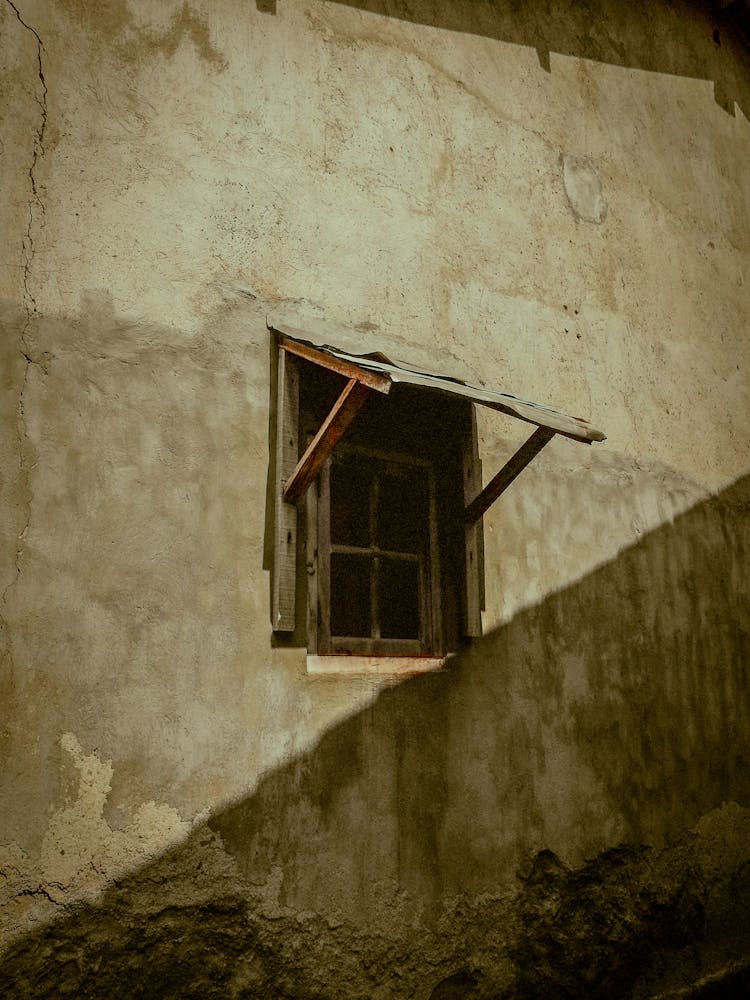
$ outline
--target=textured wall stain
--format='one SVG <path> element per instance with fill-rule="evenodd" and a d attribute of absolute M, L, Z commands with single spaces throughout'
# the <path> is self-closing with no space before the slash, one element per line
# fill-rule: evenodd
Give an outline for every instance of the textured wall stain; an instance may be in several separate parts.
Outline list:
<path fill-rule="evenodd" d="M 120 45 L 121 54 L 129 60 L 140 62 L 145 56 L 161 54 L 171 59 L 184 39 L 191 41 L 198 56 L 216 70 L 226 70 L 227 60 L 212 42 L 207 20 L 201 17 L 186 1 L 173 16 L 169 27 L 163 32 L 152 32 L 130 23 L 134 36 Z"/>
<path fill-rule="evenodd" d="M 166 27 L 161 30 L 140 24 L 138 19 L 157 14 L 153 9 L 150 13 L 147 5 L 142 5 L 134 12 L 125 0 L 110 0 L 104 3 L 91 4 L 83 0 L 61 0 L 60 6 L 66 8 L 71 17 L 91 30 L 105 37 L 108 45 L 112 45 L 121 57 L 131 63 L 138 64 L 159 55 L 171 59 L 185 40 L 191 42 L 198 57 L 214 71 L 223 71 L 228 65 L 224 55 L 212 42 L 208 19 L 197 12 L 186 0 L 174 10 Z"/>
<path fill-rule="evenodd" d="M 571 209 L 576 219 L 601 224 L 605 220 L 607 213 L 607 203 L 603 195 L 600 179 L 591 162 L 587 158 L 572 156 L 563 156 L 561 159 L 565 192 Z"/>

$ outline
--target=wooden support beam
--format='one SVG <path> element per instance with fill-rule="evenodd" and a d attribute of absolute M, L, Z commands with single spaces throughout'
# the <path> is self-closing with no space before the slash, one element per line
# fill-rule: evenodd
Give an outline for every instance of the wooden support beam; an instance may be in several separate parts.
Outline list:
<path fill-rule="evenodd" d="M 468 524 L 474 524 L 554 436 L 556 432 L 546 427 L 539 427 L 535 431 L 496 475 L 465 509 L 465 519 Z"/>
<path fill-rule="evenodd" d="M 386 375 L 363 368 L 351 362 L 338 358 L 333 355 L 293 339 L 289 336 L 285 336 L 283 331 L 274 328 L 279 335 L 279 345 L 283 350 L 361 383 L 381 393 L 388 394 L 392 383 L 390 378 Z M 298 335 L 302 335 L 300 331 L 295 331 Z"/>
<path fill-rule="evenodd" d="M 286 502 L 293 503 L 302 497 L 324 463 L 328 458 L 370 392 L 370 387 L 352 377 L 348 382 L 286 483 L 283 496 Z"/>

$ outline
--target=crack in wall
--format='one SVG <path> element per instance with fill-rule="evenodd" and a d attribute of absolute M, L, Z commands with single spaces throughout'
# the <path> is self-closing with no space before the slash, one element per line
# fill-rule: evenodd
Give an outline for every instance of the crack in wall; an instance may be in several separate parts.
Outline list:
<path fill-rule="evenodd" d="M 47 889 L 40 885 L 33 888 L 25 888 L 18 891 L 13 898 L 15 900 L 25 897 L 41 897 L 56 906 L 61 906 L 65 905 L 53 897 Z M 63 888 L 61 885 L 59 888 Z"/>
<path fill-rule="evenodd" d="M 36 30 L 24 21 L 18 9 L 11 0 L 6 0 L 21 25 L 35 37 L 37 46 L 38 77 L 41 83 L 41 98 L 36 98 L 41 114 L 41 123 L 35 134 L 31 162 L 28 173 L 32 196 L 29 204 L 27 229 L 23 241 L 23 272 L 24 304 L 27 316 L 21 335 L 22 351 L 28 365 L 35 362 L 28 353 L 25 336 L 37 311 L 36 301 L 30 286 L 31 271 L 35 254 L 34 229 L 36 208 L 41 215 L 40 229 L 44 226 L 45 206 L 40 196 L 36 181 L 36 169 L 38 160 L 45 155 L 44 140 L 48 117 L 47 100 L 48 90 L 43 70 L 42 53 L 45 46 Z"/>
<path fill-rule="evenodd" d="M 29 442 L 25 406 L 25 400 L 31 364 L 38 364 L 46 375 L 46 366 L 33 359 L 27 336 L 38 312 L 36 299 L 32 290 L 32 270 L 36 251 L 35 230 L 44 228 L 46 209 L 39 190 L 36 173 L 39 160 L 45 156 L 44 142 L 48 118 L 47 96 L 48 90 L 44 74 L 42 54 L 45 47 L 38 32 L 24 20 L 15 4 L 10 0 L 5 0 L 25 30 L 31 33 L 36 41 L 37 73 L 41 86 L 41 95 L 35 98 L 40 110 L 40 121 L 34 135 L 32 155 L 28 173 L 31 191 L 28 209 L 28 221 L 22 244 L 23 281 L 23 303 L 26 315 L 20 334 L 20 351 L 24 359 L 24 369 L 19 395 L 17 428 L 20 475 L 25 484 L 25 516 L 23 525 L 17 537 L 15 560 L 15 576 L 2 592 L 2 604 L 6 605 L 8 592 L 18 581 L 21 571 L 21 558 L 24 539 L 30 524 L 31 512 L 31 484 L 30 473 L 25 462 L 25 452 Z M 8 652 L 10 653 L 9 632 L 6 621 L 5 626 L 8 637 Z"/>

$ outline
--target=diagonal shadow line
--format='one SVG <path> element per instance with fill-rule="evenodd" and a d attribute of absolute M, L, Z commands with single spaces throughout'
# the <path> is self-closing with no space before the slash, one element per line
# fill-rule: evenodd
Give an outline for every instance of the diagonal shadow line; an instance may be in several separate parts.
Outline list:
<path fill-rule="evenodd" d="M 684 834 L 701 816 L 731 800 L 750 806 L 750 475 L 654 531 L 576 584 L 551 595 L 476 643 L 444 673 L 418 676 L 382 692 L 371 706 L 330 729 L 313 748 L 267 775 L 249 797 L 217 812 L 181 845 L 114 884 L 96 904 L 86 904 L 17 941 L 0 960 L 6 996 L 214 996 L 244 969 L 247 996 L 325 997 L 329 995 L 314 977 L 385 973 L 410 953 L 438 967 L 512 925 L 504 899 L 529 855 L 554 851 L 576 865 L 628 843 L 627 865 L 637 865 L 647 845 L 664 846 Z M 441 922 L 459 899 L 481 901 L 481 915 L 452 942 Z M 620 985 L 631 982 L 618 964 L 631 950 L 605 956 Z M 609 979 L 600 993 L 589 983 L 581 996 L 622 996 Z M 387 912 L 398 944 L 374 930 Z M 735 920 L 737 902 L 713 908 Z M 697 934 L 708 935 L 703 916 Z"/>
<path fill-rule="evenodd" d="M 740 105 L 746 117 L 750 117 L 750 75 L 747 70 L 750 47 L 750 16 L 741 3 L 713 3 L 709 0 L 635 0 L 626 4 L 610 0 L 561 0 L 552 4 L 547 0 L 528 0 L 522 4 L 508 0 L 471 0 L 462 4 L 432 0 L 333 0 L 342 5 L 397 20 L 481 36 L 535 49 L 541 66 L 549 73 L 551 53 L 652 72 L 713 81 L 716 102 L 729 114 L 734 114 L 734 101 Z M 273 14 L 275 2 L 256 0 L 257 9 Z"/>

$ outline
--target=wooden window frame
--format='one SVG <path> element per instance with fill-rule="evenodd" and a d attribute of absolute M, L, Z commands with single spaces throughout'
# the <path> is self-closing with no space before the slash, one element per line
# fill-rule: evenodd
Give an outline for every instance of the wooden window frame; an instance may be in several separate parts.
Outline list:
<path fill-rule="evenodd" d="M 307 492 L 307 615 L 308 653 L 320 655 L 344 655 L 374 657 L 434 657 L 444 655 L 440 603 L 440 549 L 434 468 L 429 459 L 404 453 L 356 445 L 340 445 L 340 456 L 363 456 L 382 466 L 391 463 L 423 469 L 427 491 L 426 534 L 424 551 L 420 553 L 398 552 L 380 549 L 376 544 L 351 546 L 331 542 L 331 524 L 336 515 L 331 509 L 330 479 L 332 459 L 328 459 L 321 469 L 316 485 Z M 419 564 L 418 638 L 389 638 L 378 635 L 380 618 L 374 582 L 370 608 L 373 632 L 370 637 L 331 635 L 330 556 L 338 552 L 361 555 L 373 561 L 375 582 L 380 559 L 402 559 Z"/>
<path fill-rule="evenodd" d="M 307 509 L 307 537 L 317 539 L 321 530 L 318 519 L 309 514 L 320 507 L 319 489 L 335 448 L 369 396 L 388 395 L 398 368 L 391 364 L 387 371 L 375 371 L 355 364 L 354 359 L 294 338 L 300 331 L 278 332 L 274 491 L 274 555 L 272 573 L 272 625 L 275 633 L 295 633 L 300 623 L 296 611 L 298 510 Z M 444 391 L 464 397 L 468 419 L 459 444 L 463 478 L 463 510 L 456 515 L 462 519 L 464 536 L 463 585 L 450 591 L 462 608 L 458 637 L 471 638 L 482 635 L 481 614 L 485 607 L 484 578 L 483 514 L 557 433 L 585 442 L 604 439 L 603 433 L 590 429 L 583 421 L 545 410 L 545 423 L 539 422 L 534 432 L 484 488 L 477 440 L 476 405 L 467 392 L 457 393 L 453 384 Z M 323 421 L 307 439 L 304 451 L 300 454 L 300 379 L 307 364 L 341 377 L 343 384 Z M 399 640 L 373 639 L 354 642 L 324 635 L 318 642 L 318 615 L 308 606 L 308 650 L 316 654 L 319 645 L 334 654 L 359 652 L 368 657 L 376 645 L 382 655 L 414 655 L 415 644 Z M 459 639 L 444 641 L 435 623 L 429 641 L 420 642 L 422 656 L 436 655 Z M 308 544 L 308 583 L 315 569 L 317 557 Z M 431 541 L 432 563 L 436 565 L 443 539 Z M 431 392 L 438 388 L 436 376 L 425 387 L 411 382 L 418 391 Z M 322 581 L 317 580 L 319 598 L 328 599 Z M 432 570 L 430 587 L 434 592 L 439 576 Z M 585 437 L 571 431 L 569 427 L 585 430 Z M 442 616 L 435 610 L 432 620 L 439 624 Z M 490 406 L 492 402 L 478 396 L 479 401 Z M 455 564 L 455 553 L 451 542 L 451 558 Z M 439 591 L 432 604 L 439 604 Z"/>
<path fill-rule="evenodd" d="M 371 656 L 372 642 L 346 643 L 351 648 L 323 654 L 321 648 L 332 648 L 326 638 L 318 640 L 317 588 L 326 586 L 317 576 L 318 497 L 321 472 L 360 406 L 350 408 L 347 401 L 356 387 L 351 384 L 356 367 L 337 360 L 332 364 L 321 353 L 283 337 L 278 342 L 274 447 L 274 542 L 271 589 L 273 632 L 302 640 L 306 625 L 308 654 L 355 655 L 353 645 L 358 646 L 357 656 Z M 444 635 L 439 593 L 432 598 L 432 634 L 421 651 L 399 641 L 379 640 L 379 656 L 430 658 L 456 651 L 458 642 L 482 635 L 481 613 L 484 608 L 484 565 L 482 517 L 464 524 L 464 545 L 463 574 L 455 568 L 463 582 L 452 586 L 459 604 L 459 620 L 450 628 L 455 635 L 449 642 Z M 341 376 L 342 391 L 321 425 L 301 427 L 300 390 L 303 379 L 314 377 L 315 365 Z M 478 447 L 475 405 L 466 399 L 465 421 L 456 458 L 463 468 L 463 509 L 481 492 L 482 478 Z M 298 568 L 298 528 L 304 526 L 307 539 L 306 555 L 307 607 L 303 618 L 295 605 L 300 583 Z M 367 371 L 362 385 L 379 396 L 391 388 L 378 376 L 372 379 Z M 439 567 L 442 542 L 440 530 L 430 542 L 431 567 Z M 431 569 L 431 590 L 440 579 L 439 570 Z M 339 417 L 342 411 L 346 411 L 343 425 Z M 325 590 L 319 591 L 325 602 Z"/>

